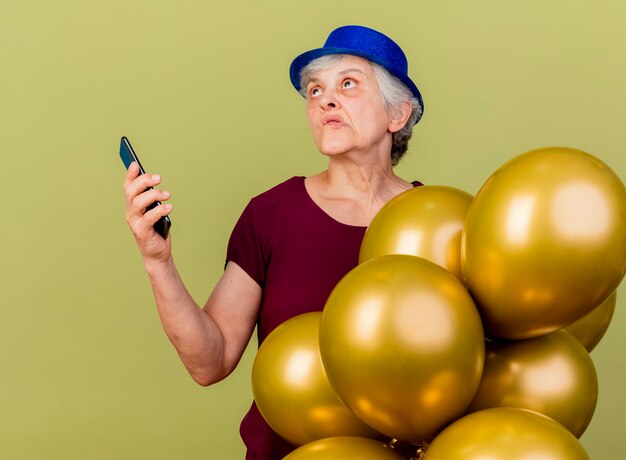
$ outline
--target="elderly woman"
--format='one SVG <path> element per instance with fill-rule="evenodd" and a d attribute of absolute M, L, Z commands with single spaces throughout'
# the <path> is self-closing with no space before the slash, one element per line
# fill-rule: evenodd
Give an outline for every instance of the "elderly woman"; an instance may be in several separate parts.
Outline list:
<path fill-rule="evenodd" d="M 202 308 L 192 299 L 178 273 L 171 254 L 171 238 L 164 239 L 154 231 L 153 224 L 172 210 L 171 204 L 164 204 L 147 211 L 147 207 L 156 200 L 167 201 L 171 194 L 158 189 L 145 190 L 160 183 L 160 176 L 147 174 L 138 176 L 138 166 L 133 163 L 128 171 L 125 182 L 127 221 L 137 241 L 154 293 L 160 318 L 168 336 L 193 379 L 201 385 L 209 385 L 227 377 L 238 363 L 256 325 L 260 344 L 274 328 L 293 316 L 322 309 L 329 294 L 338 281 L 357 264 L 360 245 L 367 226 L 385 202 L 420 183 L 408 182 L 395 175 L 393 168 L 405 152 L 413 127 L 421 117 L 423 106 L 420 92 L 408 76 L 406 56 L 394 41 L 379 32 L 361 26 L 344 26 L 333 31 L 323 47 L 300 55 L 291 63 L 290 74 L 292 84 L 306 99 L 308 121 L 317 147 L 328 159 L 328 169 L 311 177 L 294 177 L 252 199 L 235 226 L 228 245 L 225 271 Z M 241 424 L 241 435 L 247 447 L 247 459 L 280 459 L 294 448 L 268 428 L 254 404 Z"/>

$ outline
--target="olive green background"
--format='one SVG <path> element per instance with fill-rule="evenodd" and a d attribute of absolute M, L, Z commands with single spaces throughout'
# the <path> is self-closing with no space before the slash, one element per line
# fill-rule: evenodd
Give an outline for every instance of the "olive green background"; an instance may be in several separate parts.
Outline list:
<path fill-rule="evenodd" d="M 197 386 L 187 375 L 161 329 L 141 260 L 124 220 L 122 181 L 124 169 L 118 157 L 119 136 L 128 135 L 149 171 L 161 173 L 174 205 L 172 234 L 177 265 L 193 297 L 202 304 L 221 273 L 228 234 L 249 198 L 292 175 L 311 175 L 325 168 L 325 160 L 315 149 L 307 126 L 303 102 L 289 83 L 287 68 L 296 54 L 321 45 L 332 28 L 349 22 L 371 26 L 390 34 L 407 52 L 413 77 L 424 94 L 425 116 L 416 128 L 408 156 L 397 169 L 405 179 L 455 186 L 473 194 L 497 167 L 519 153 L 541 146 L 566 145 L 594 153 L 626 179 L 626 3 L 620 0 L 478 0 L 369 2 L 203 1 L 59 0 L 54 2 L 0 0 L 0 178 L 2 186 L 0 364 L 0 459 L 243 459 L 237 427 L 251 400 L 249 379 L 254 342 L 232 377 L 208 389 Z M 594 460 L 623 459 L 625 451 L 626 379 L 626 289 L 621 285 L 615 317 L 607 335 L 592 355 L 599 374 L 600 394 L 596 414 L 582 442 Z"/>

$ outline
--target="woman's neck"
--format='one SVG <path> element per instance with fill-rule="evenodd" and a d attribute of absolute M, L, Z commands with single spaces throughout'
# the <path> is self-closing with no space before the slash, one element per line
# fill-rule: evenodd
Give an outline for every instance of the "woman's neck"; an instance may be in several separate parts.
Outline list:
<path fill-rule="evenodd" d="M 387 201 L 402 191 L 411 188 L 411 184 L 398 177 L 393 170 L 390 161 L 363 161 L 359 162 L 343 157 L 334 157 L 329 160 L 328 171 L 320 173 L 329 193 L 335 196 L 356 199 L 360 201 L 367 196 L 369 201 Z"/>
<path fill-rule="evenodd" d="M 306 179 L 306 187 L 311 197 L 327 214 L 341 222 L 353 225 L 367 226 L 375 215 L 387 201 L 406 190 L 410 189 L 412 185 L 395 175 L 390 163 L 374 162 L 358 162 L 339 156 L 330 158 L 328 170 Z"/>

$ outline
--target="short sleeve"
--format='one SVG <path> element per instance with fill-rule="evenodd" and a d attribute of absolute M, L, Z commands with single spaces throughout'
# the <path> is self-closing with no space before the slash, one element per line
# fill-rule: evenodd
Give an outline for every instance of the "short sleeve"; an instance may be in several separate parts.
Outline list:
<path fill-rule="evenodd" d="M 265 282 L 266 264 L 265 252 L 262 247 L 261 228 L 257 219 L 255 219 L 254 204 L 253 199 L 246 207 L 237 222 L 231 234 L 227 248 L 226 262 L 231 261 L 237 264 L 254 280 L 263 287 Z"/>

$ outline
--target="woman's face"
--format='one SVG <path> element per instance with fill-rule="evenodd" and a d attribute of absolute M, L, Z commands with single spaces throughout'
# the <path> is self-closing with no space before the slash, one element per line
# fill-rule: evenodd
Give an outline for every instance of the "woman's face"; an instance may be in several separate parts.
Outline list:
<path fill-rule="evenodd" d="M 391 149 L 391 133 L 401 128 L 391 117 L 384 105 L 372 67 L 367 60 L 354 56 L 347 55 L 330 68 L 313 73 L 307 87 L 307 110 L 309 123 L 317 146 L 321 153 L 332 156 L 354 151 L 365 152 L 382 152 L 388 155 Z"/>

